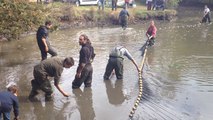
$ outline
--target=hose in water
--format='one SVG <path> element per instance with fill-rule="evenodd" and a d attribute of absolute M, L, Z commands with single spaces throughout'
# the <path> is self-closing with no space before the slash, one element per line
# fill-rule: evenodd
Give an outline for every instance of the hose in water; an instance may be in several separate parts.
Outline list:
<path fill-rule="evenodd" d="M 130 111 L 129 117 L 132 118 L 138 106 L 140 101 L 141 101 L 142 97 L 143 87 L 142 72 L 142 71 L 144 64 L 145 59 L 147 50 L 147 41 L 144 46 L 145 47 L 144 51 L 141 52 L 143 52 L 142 59 L 140 67 L 140 72 L 138 72 L 139 80 L 139 93 L 137 98 L 135 102 L 133 107 L 132 108 L 131 113 Z"/>

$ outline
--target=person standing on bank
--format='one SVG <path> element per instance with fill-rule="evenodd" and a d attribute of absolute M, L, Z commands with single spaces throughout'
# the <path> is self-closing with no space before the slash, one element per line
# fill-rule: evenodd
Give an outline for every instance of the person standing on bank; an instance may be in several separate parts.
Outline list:
<path fill-rule="evenodd" d="M 127 49 L 123 46 L 118 46 L 114 48 L 113 48 L 110 53 L 109 56 L 108 65 L 107 63 L 106 69 L 104 75 L 104 80 L 109 80 L 109 78 L 111 75 L 113 71 L 114 70 L 115 70 L 116 78 L 119 79 L 123 79 L 123 64 L 124 56 L 125 56 L 130 60 L 131 60 L 133 64 L 134 64 L 137 69 L 137 71 L 140 71 L 135 61 Z"/>
<path fill-rule="evenodd" d="M 126 6 L 125 6 L 124 5 L 123 10 L 120 11 L 119 16 L 119 20 L 120 24 L 124 31 L 126 28 L 127 28 L 129 15 L 128 11 L 126 10 Z"/>
<path fill-rule="evenodd" d="M 119 0 L 112 0 L 112 11 L 116 10 L 115 11 L 117 10 L 117 1 Z"/>
<path fill-rule="evenodd" d="M 38 90 L 43 90 L 41 91 L 45 92 L 45 99 L 46 101 L 50 101 L 52 98 L 52 93 L 53 93 L 50 81 L 48 78 L 49 77 L 54 77 L 54 84 L 57 89 L 66 97 L 70 96 L 65 92 L 63 91 L 59 85 L 59 81 L 62 73 L 63 72 L 63 68 L 69 68 L 73 66 L 74 65 L 74 61 L 72 57 L 68 57 L 64 59 L 62 59 L 57 57 L 53 57 L 48 59 L 47 59 L 40 62 L 38 65 L 34 66 L 34 72 L 33 70 L 34 79 L 31 81 L 32 89 L 29 95 L 29 99 L 32 101 L 33 101 L 35 97 L 38 93 Z"/>
<path fill-rule="evenodd" d="M 154 45 L 156 36 L 157 29 L 153 20 L 151 20 L 150 25 L 146 33 L 146 35 L 148 39 L 147 42 L 149 43 L 146 45 L 150 46 Z"/>
<path fill-rule="evenodd" d="M 91 44 L 91 42 L 88 37 L 87 35 L 83 34 L 81 36 L 80 34 L 79 41 L 79 45 L 81 45 L 82 46 L 80 52 L 79 61 L 79 65 L 78 65 L 76 73 L 75 78 L 72 83 L 72 88 L 75 89 L 80 87 L 83 82 L 86 88 L 87 87 L 91 87 L 92 79 L 93 69 L 92 64 L 91 64 L 95 56 L 94 49 Z"/>
<path fill-rule="evenodd" d="M 1 92 L 0 93 L 0 120 L 1 120 L 1 116 L 3 115 L 3 120 L 10 120 L 10 113 L 13 107 L 14 113 L 14 120 L 18 120 L 19 116 L 19 105 L 17 95 L 17 86 L 15 85 L 10 85 L 9 87 L 8 85 L 7 91 Z"/>
<path fill-rule="evenodd" d="M 152 6 L 152 0 L 146 0 L 147 10 L 151 10 Z"/>
<path fill-rule="evenodd" d="M 45 26 L 40 26 L 37 31 L 36 37 L 37 39 L 37 43 L 41 52 L 41 56 L 42 60 L 48 59 L 47 58 L 47 53 L 51 54 L 53 56 L 57 56 L 57 52 L 52 48 L 48 39 L 49 34 L 48 29 L 49 29 L 53 26 L 52 25 L 51 21 L 46 21 L 45 24 Z"/>
<path fill-rule="evenodd" d="M 211 24 L 210 11 L 210 10 L 207 5 L 205 5 L 203 18 L 201 22 L 202 23 L 206 23 L 208 19 L 209 24 L 210 22 Z"/>
<path fill-rule="evenodd" d="M 98 8 L 100 11 L 101 7 L 103 12 L 104 9 L 105 3 L 105 0 L 99 0 L 98 3 Z"/>

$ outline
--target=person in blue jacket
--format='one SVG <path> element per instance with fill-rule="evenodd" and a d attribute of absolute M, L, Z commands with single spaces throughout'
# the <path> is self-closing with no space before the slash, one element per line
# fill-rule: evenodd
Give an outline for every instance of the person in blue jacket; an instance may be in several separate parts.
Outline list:
<path fill-rule="evenodd" d="M 19 116 L 19 105 L 17 95 L 17 86 L 15 85 L 11 85 L 6 89 L 9 91 L 6 91 L 0 92 L 0 120 L 1 120 L 3 114 L 3 120 L 10 120 L 10 113 L 13 107 L 14 112 L 14 116 L 15 116 L 14 120 L 18 120 Z"/>
<path fill-rule="evenodd" d="M 127 27 L 129 14 L 126 8 L 126 7 L 125 5 L 121 11 L 120 10 L 119 16 L 119 20 L 120 24 L 124 31 Z"/>

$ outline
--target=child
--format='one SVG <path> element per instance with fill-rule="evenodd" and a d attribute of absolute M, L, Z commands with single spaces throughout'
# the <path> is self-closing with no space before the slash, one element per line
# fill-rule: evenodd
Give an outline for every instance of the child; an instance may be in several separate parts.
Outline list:
<path fill-rule="evenodd" d="M 19 112 L 19 105 L 17 95 L 17 86 L 15 85 L 9 85 L 7 88 L 8 91 L 0 92 L 0 120 L 2 115 L 3 115 L 3 120 L 10 120 L 10 113 L 13 106 L 14 112 L 14 116 L 15 116 L 14 120 L 18 120 Z"/>

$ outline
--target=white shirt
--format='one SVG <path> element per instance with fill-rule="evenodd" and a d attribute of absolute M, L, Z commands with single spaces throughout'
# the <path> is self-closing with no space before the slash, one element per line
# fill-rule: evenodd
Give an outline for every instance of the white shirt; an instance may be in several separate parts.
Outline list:
<path fill-rule="evenodd" d="M 205 8 L 204 11 L 204 15 L 208 14 L 210 11 L 210 9 L 209 8 Z"/>

